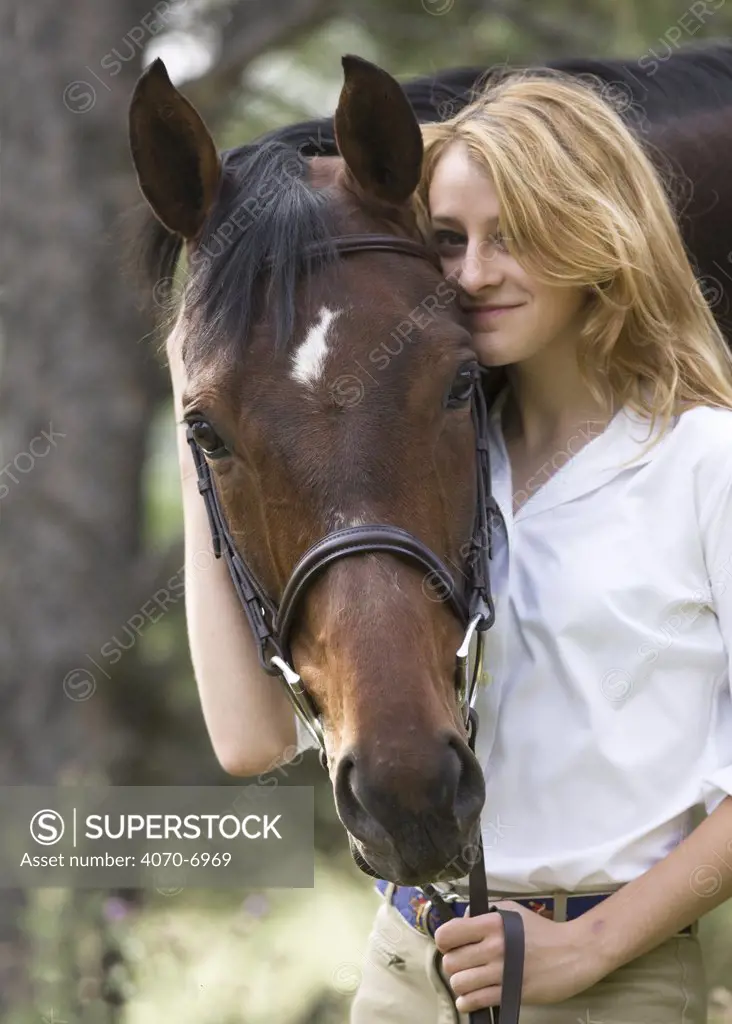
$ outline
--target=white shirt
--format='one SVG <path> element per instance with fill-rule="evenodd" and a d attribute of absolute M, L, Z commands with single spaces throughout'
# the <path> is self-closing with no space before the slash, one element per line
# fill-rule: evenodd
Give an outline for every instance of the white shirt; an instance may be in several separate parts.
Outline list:
<path fill-rule="evenodd" d="M 491 675 L 475 701 L 480 720 L 476 749 L 486 777 L 487 793 L 482 826 L 489 889 L 519 892 L 588 889 L 633 879 L 661 859 L 690 832 L 694 807 L 710 812 L 732 789 L 732 695 L 729 688 L 732 621 L 732 411 L 702 407 L 678 416 L 659 443 L 625 468 L 647 445 L 650 421 L 624 408 L 582 448 L 572 442 L 555 475 L 533 491 L 514 517 L 509 463 L 500 425 L 503 392 L 490 416 L 490 451 L 494 494 L 505 522 L 495 532 L 492 579 L 497 620 L 487 635 L 484 669 Z"/>
<path fill-rule="evenodd" d="M 698 407 L 677 417 L 663 439 L 629 466 L 649 441 L 649 421 L 625 409 L 582 448 L 574 438 L 559 459 L 560 470 L 533 491 L 514 518 L 510 467 L 499 423 L 504 393 L 494 404 L 490 419 L 490 450 L 493 490 L 505 523 L 495 530 L 492 581 L 497 620 L 486 636 L 484 668 L 489 680 L 475 700 L 480 722 L 475 750 L 486 776 L 482 830 L 489 890 L 512 892 L 580 891 L 632 880 L 662 858 L 691 830 L 694 808 L 710 811 L 732 790 L 732 695 L 729 689 L 732 645 L 732 411 Z M 298 720 L 299 748 L 315 745 Z"/>

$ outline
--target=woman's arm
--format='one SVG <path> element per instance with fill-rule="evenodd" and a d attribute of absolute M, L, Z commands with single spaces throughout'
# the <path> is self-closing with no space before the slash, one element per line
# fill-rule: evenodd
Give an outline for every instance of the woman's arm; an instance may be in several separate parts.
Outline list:
<path fill-rule="evenodd" d="M 587 950 L 594 950 L 601 964 L 600 977 L 652 949 L 681 929 L 732 897 L 732 797 L 727 796 L 697 828 L 662 860 L 637 879 L 630 882 L 580 918 L 577 926 L 584 934 Z"/>
<path fill-rule="evenodd" d="M 702 780 L 702 793 L 708 817 L 659 863 L 580 918 L 588 942 L 592 942 L 611 970 L 634 959 L 732 896 L 732 746 L 720 759 L 721 765 Z M 725 651 L 725 667 L 717 682 L 727 690 L 732 686 L 732 529 L 732 412 L 701 410 L 706 418 L 705 433 L 700 437 L 701 455 L 692 482 L 707 580 L 699 596 L 715 615 Z"/>
<path fill-rule="evenodd" d="M 295 713 L 280 681 L 262 670 L 245 615 L 240 605 L 224 560 L 213 558 L 210 530 L 204 503 L 198 490 L 195 469 L 181 419 L 185 371 L 173 336 L 167 347 L 173 389 L 179 465 L 181 477 L 185 544 L 185 596 L 188 637 L 193 667 L 204 717 L 215 754 L 222 767 L 232 775 L 253 777 L 294 756 L 304 744 L 295 723 Z"/>
<path fill-rule="evenodd" d="M 727 797 L 697 828 L 662 860 L 581 916 L 568 923 L 556 923 L 512 901 L 497 901 L 496 906 L 519 913 L 524 922 L 526 950 L 522 994 L 527 1004 L 557 1003 L 583 992 L 615 970 L 657 946 L 732 896 L 732 797 Z M 499 915 L 491 913 L 473 918 L 467 917 L 451 919 L 435 931 L 436 946 L 445 954 L 442 965 L 457 996 L 457 1007 L 463 1013 L 498 1004 L 501 998 L 501 981 L 504 963 L 503 925 Z"/>

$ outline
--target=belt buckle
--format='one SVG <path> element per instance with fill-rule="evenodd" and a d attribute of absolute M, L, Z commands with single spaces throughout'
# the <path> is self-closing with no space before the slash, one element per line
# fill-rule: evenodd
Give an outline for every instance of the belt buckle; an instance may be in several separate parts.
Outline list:
<path fill-rule="evenodd" d="M 440 891 L 442 890 L 437 890 L 440 899 L 446 903 L 461 902 L 464 898 L 458 893 L 453 891 L 445 892 Z"/>
<path fill-rule="evenodd" d="M 527 898 L 521 901 L 529 910 L 541 917 L 551 920 L 556 920 L 556 908 L 557 910 L 556 900 L 554 896 Z"/>
<path fill-rule="evenodd" d="M 441 891 L 431 884 L 423 887 L 419 887 L 421 891 L 427 898 L 420 915 L 427 933 L 434 938 L 434 931 L 430 926 L 433 910 L 438 916 L 440 903 L 448 905 L 452 903 L 460 902 L 464 899 L 460 894 L 454 891 Z"/>

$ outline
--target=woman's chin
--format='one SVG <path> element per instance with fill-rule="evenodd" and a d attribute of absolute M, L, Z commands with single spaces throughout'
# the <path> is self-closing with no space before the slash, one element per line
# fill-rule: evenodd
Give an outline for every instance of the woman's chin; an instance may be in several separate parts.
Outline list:
<path fill-rule="evenodd" d="M 520 359 L 519 347 L 504 338 L 501 338 L 499 332 L 493 331 L 488 332 L 476 331 L 472 334 L 474 348 L 478 355 L 481 365 L 488 367 L 498 367 L 513 363 Z"/>

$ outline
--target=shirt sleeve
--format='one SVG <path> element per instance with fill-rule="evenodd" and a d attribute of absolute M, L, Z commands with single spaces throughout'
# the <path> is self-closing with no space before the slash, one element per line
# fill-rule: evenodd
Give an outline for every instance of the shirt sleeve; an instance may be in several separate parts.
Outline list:
<path fill-rule="evenodd" d="M 707 598 L 717 618 L 726 653 L 725 677 L 720 681 L 725 699 L 717 707 L 717 716 L 711 727 L 721 727 L 719 716 L 724 716 L 727 736 L 732 736 L 732 581 L 732 432 L 728 428 L 725 432 L 729 442 L 720 452 L 720 445 L 712 443 L 697 477 L 697 497 L 701 538 L 707 573 Z M 729 750 L 724 751 L 720 760 L 724 765 L 703 778 L 703 793 L 708 814 L 727 796 L 732 794 L 732 741 Z"/>

